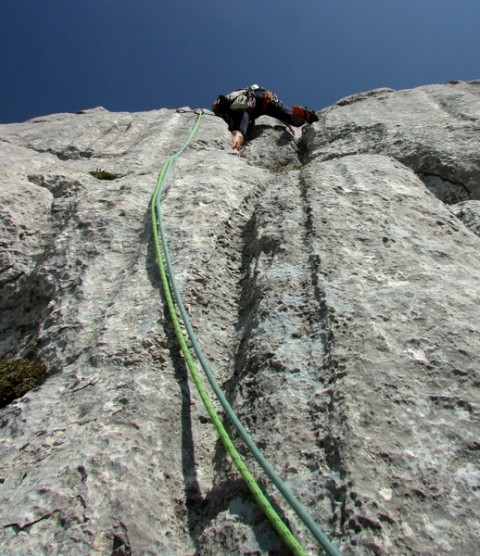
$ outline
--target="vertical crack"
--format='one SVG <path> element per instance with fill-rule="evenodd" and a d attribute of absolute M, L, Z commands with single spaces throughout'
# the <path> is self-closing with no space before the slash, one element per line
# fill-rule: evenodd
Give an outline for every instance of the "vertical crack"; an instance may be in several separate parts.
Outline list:
<path fill-rule="evenodd" d="M 325 286 L 322 282 L 322 263 L 321 256 L 314 244 L 315 230 L 313 215 L 306 180 L 300 176 L 300 188 L 305 220 L 304 242 L 310 269 L 310 277 L 313 289 L 313 302 L 316 307 L 314 329 L 323 347 L 323 357 L 321 363 L 319 376 L 325 388 L 318 392 L 310 405 L 310 418 L 313 424 L 317 447 L 321 450 L 325 464 L 329 471 L 329 476 L 325 483 L 325 489 L 331 505 L 331 526 L 344 534 L 347 519 L 346 504 L 348 479 L 343 453 L 343 429 L 345 425 L 345 417 L 343 409 L 343 395 L 340 389 L 340 382 L 344 374 L 344 367 L 334 355 L 335 337 L 334 332 L 335 318 L 333 308 L 328 306 Z"/>

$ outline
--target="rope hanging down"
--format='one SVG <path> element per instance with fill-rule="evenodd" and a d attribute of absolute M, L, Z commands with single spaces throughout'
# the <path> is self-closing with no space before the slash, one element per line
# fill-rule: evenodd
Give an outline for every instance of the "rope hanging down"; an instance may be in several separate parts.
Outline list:
<path fill-rule="evenodd" d="M 272 507 L 244 463 L 219 418 L 200 379 L 179 324 L 171 293 L 172 291 L 189 337 L 198 359 L 214 392 L 233 425 L 255 458 L 292 508 L 312 533 L 318 542 L 329 556 L 339 556 L 339 552 L 335 548 L 263 456 L 239 420 L 220 388 L 200 348 L 176 283 L 161 214 L 161 194 L 169 172 L 174 162 L 187 148 L 199 127 L 204 112 L 197 113 L 197 119 L 184 144 L 179 151 L 167 159 L 160 173 L 152 200 L 152 220 L 157 260 L 168 305 L 178 340 L 193 379 L 209 415 L 220 437 L 231 457 L 255 498 L 284 541 L 292 550 L 294 554 L 304 554 L 303 549 Z M 158 236 L 160 231 L 161 246 Z"/>

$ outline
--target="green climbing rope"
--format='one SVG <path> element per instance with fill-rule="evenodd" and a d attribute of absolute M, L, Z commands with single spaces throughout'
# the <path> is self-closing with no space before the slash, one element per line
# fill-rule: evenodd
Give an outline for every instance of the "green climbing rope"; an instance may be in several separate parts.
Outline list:
<path fill-rule="evenodd" d="M 202 114 L 200 113 L 185 143 L 179 151 L 165 162 L 158 179 L 156 188 L 152 199 L 151 208 L 153 231 L 158 266 L 169 312 L 182 353 L 206 410 L 219 436 L 232 460 L 252 493 L 256 501 L 288 547 L 290 548 L 295 556 L 305 556 L 305 552 L 300 544 L 282 520 L 275 510 L 258 485 L 229 436 L 212 403 L 198 373 L 181 329 L 173 301 L 163 259 L 162 251 L 158 235 L 158 226 L 155 212 L 157 198 L 160 192 L 173 162 L 187 147 L 199 126 Z"/>
<path fill-rule="evenodd" d="M 197 372 L 180 327 L 175 325 L 178 320 L 171 293 L 172 291 L 188 335 L 200 363 L 214 392 L 232 423 L 254 457 L 300 518 L 310 530 L 318 542 L 329 556 L 339 556 L 339 552 L 335 548 L 263 456 L 237 417 L 218 385 L 202 352 L 195 335 L 176 283 L 161 215 L 161 194 L 169 172 L 174 162 L 189 145 L 199 127 L 203 112 L 200 112 L 184 144 L 179 151 L 167 159 L 160 173 L 152 200 L 152 219 L 157 258 L 169 308 L 181 348 L 184 352 L 183 343 L 188 354 L 183 354 L 204 404 L 224 444 L 238 469 L 246 481 L 255 498 L 285 542 L 292 550 L 294 554 L 303 554 L 303 550 L 287 527 L 275 512 L 249 472 L 218 417 Z M 217 415 L 216 419 L 210 415 L 210 411 Z M 160 231 L 161 248 L 157 231 Z M 158 214 L 158 223 L 155 215 Z"/>

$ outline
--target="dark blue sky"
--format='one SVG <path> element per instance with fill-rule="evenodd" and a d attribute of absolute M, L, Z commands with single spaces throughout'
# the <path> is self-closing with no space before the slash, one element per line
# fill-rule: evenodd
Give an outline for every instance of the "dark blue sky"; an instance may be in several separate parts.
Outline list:
<path fill-rule="evenodd" d="M 299 103 L 317 109 L 330 105 L 343 96 L 384 86 L 400 89 L 431 83 L 442 83 L 452 79 L 468 80 L 480 78 L 480 0 L 222 0 L 81 0 L 0 0 L 1 83 L 0 88 L 0 123 L 17 122 L 41 115 L 102 106 L 112 111 L 136 111 L 184 106 L 207 107 L 218 94 L 255 82 L 272 89 L 288 104 Z"/>

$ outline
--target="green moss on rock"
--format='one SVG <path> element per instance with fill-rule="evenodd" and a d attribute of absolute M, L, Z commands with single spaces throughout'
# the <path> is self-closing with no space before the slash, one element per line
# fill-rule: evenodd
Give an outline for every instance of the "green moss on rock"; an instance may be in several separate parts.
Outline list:
<path fill-rule="evenodd" d="M 4 407 L 16 399 L 22 396 L 45 381 L 47 374 L 47 370 L 44 364 L 24 359 L 0 359 L 0 407 Z"/>
<path fill-rule="evenodd" d="M 89 171 L 90 175 L 91 175 L 97 179 L 102 180 L 113 180 L 118 178 L 119 176 L 103 169 L 95 169 L 97 170 Z"/>

